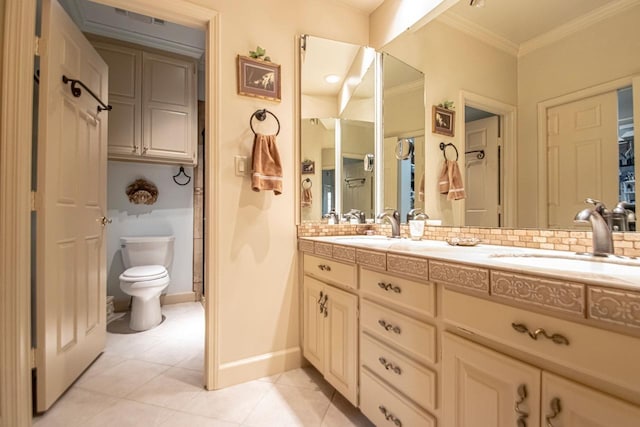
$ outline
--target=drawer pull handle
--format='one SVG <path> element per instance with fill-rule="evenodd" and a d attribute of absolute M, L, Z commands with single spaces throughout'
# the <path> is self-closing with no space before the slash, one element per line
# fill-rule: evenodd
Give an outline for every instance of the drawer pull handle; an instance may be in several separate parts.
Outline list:
<path fill-rule="evenodd" d="M 320 306 L 320 314 L 324 313 L 324 317 L 328 317 L 328 309 L 326 305 L 328 298 L 328 294 L 324 294 L 324 297 L 322 290 L 320 293 L 320 298 L 318 302 Z"/>
<path fill-rule="evenodd" d="M 541 335 L 557 344 L 562 345 L 569 345 L 569 340 L 564 336 L 560 334 L 554 333 L 556 334 L 549 335 L 543 328 L 539 328 L 532 332 L 528 329 L 526 325 L 519 323 L 511 323 L 512 327 L 515 331 L 528 334 L 533 340 L 537 340 L 539 335 Z"/>
<path fill-rule="evenodd" d="M 397 334 L 401 334 L 401 330 L 399 326 L 395 326 L 389 323 L 382 319 L 380 319 L 377 323 L 387 331 L 391 331 Z"/>
<path fill-rule="evenodd" d="M 395 286 L 390 283 L 386 284 L 383 282 L 378 282 L 378 286 L 382 289 L 386 291 L 392 291 L 399 294 L 400 292 L 401 294 L 401 289 L 399 286 Z"/>
<path fill-rule="evenodd" d="M 525 402 L 528 394 L 527 389 L 525 384 L 521 384 L 518 388 L 517 392 L 519 399 L 516 401 L 514 410 L 518 415 L 517 423 L 517 427 L 526 427 L 526 420 L 529 414 L 526 412 L 520 409 L 519 405 Z"/>
<path fill-rule="evenodd" d="M 560 399 L 556 397 L 551 400 L 550 405 L 552 413 L 552 414 L 546 416 L 545 418 L 547 427 L 554 427 L 551 421 L 552 420 L 558 416 L 561 412 L 562 411 Z"/>
<path fill-rule="evenodd" d="M 385 408 L 382 404 L 379 407 L 380 412 L 384 415 L 385 419 L 392 422 L 398 427 L 402 427 L 402 422 Z"/>
<path fill-rule="evenodd" d="M 319 264 L 318 267 L 320 270 L 325 271 L 331 271 L 331 267 L 328 265 L 323 264 Z"/>
<path fill-rule="evenodd" d="M 385 358 L 381 356 L 378 360 L 384 366 L 386 370 L 389 370 L 393 372 L 398 375 L 401 375 L 402 371 L 399 367 L 394 365 L 390 362 L 388 362 Z"/>

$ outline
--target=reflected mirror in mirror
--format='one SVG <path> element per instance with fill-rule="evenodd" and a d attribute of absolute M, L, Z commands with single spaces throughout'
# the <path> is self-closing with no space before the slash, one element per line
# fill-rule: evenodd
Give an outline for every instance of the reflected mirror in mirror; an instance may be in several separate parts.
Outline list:
<path fill-rule="evenodd" d="M 426 105 L 430 108 L 445 101 L 454 101 L 456 114 L 455 134 L 453 138 L 426 132 L 425 211 L 434 219 L 441 219 L 444 225 L 496 225 L 523 228 L 576 228 L 573 219 L 576 213 L 585 207 L 584 198 L 600 199 L 611 210 L 622 200 L 635 207 L 635 166 L 640 156 L 634 148 L 634 123 L 640 118 L 640 56 L 631 53 L 630 46 L 637 46 L 640 40 L 640 2 L 600 0 L 564 0 L 560 2 L 514 2 L 510 0 L 486 0 L 484 8 L 470 7 L 468 1 L 460 1 L 417 31 L 403 34 L 384 47 L 386 52 L 425 73 Z M 437 191 L 437 183 L 443 160 L 439 142 L 452 143 L 458 150 L 467 199 L 451 202 Z M 468 107 L 494 114 L 487 121 L 496 123 L 479 124 L 466 118 L 470 111 Z M 490 127 L 498 133 L 497 143 L 492 146 L 486 139 Z M 477 150 L 484 150 L 486 156 L 479 160 Z"/>
<path fill-rule="evenodd" d="M 424 97 L 424 74 L 387 53 L 382 54 L 383 82 L 383 157 L 384 161 L 383 184 L 384 207 L 398 210 L 402 222 L 407 222 L 407 214 L 414 208 L 424 209 L 425 156 L 424 145 L 425 112 Z"/>

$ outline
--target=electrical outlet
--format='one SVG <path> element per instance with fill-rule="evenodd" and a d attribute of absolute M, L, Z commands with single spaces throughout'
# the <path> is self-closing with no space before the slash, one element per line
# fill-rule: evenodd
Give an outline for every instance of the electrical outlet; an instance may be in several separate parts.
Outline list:
<path fill-rule="evenodd" d="M 246 174 L 247 162 L 247 157 L 245 156 L 236 155 L 235 157 L 234 155 L 235 163 L 235 175 L 238 176 L 243 176 Z"/>

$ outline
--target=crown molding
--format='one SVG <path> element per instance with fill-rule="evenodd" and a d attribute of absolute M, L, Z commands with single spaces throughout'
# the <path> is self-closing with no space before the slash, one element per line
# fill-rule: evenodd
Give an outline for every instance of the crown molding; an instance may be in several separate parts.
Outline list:
<path fill-rule="evenodd" d="M 518 53 L 518 57 L 524 56 L 536 50 L 556 42 L 588 27 L 622 12 L 634 6 L 640 5 L 640 0 L 619 0 L 596 9 L 589 13 L 572 20 L 546 33 L 522 43 Z"/>
<path fill-rule="evenodd" d="M 487 44 L 514 56 L 517 56 L 519 51 L 519 45 L 488 30 L 472 21 L 452 12 L 448 12 L 437 17 L 439 21 L 449 26 L 472 36 Z"/>

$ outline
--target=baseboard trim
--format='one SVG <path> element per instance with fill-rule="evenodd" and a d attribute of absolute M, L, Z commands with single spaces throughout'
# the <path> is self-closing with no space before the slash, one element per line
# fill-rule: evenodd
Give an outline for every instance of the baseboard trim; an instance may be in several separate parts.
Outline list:
<path fill-rule="evenodd" d="M 219 366 L 217 388 L 222 388 L 253 380 L 278 374 L 287 370 L 295 369 L 302 366 L 303 360 L 300 347 L 294 347 L 283 350 L 267 353 L 256 356 L 222 364 Z"/>
<path fill-rule="evenodd" d="M 196 293 L 192 291 L 193 292 L 189 292 L 172 294 L 161 295 L 160 300 L 162 305 L 175 304 L 189 302 L 197 302 L 197 297 Z"/>

